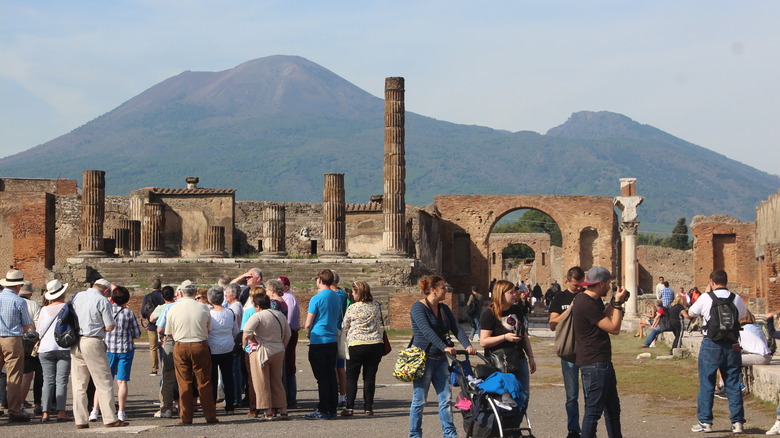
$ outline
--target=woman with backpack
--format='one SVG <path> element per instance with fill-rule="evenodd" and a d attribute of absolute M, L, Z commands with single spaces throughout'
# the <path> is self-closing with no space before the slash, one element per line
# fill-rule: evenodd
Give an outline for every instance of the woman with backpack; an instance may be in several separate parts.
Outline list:
<path fill-rule="evenodd" d="M 68 287 L 67 283 L 63 285 L 59 280 L 53 280 L 46 284 L 45 305 L 41 310 L 36 329 L 41 336 L 38 350 L 38 354 L 43 371 L 42 406 L 42 422 L 55 420 L 50 416 L 52 401 L 56 401 L 57 414 L 56 421 L 61 422 L 74 420 L 66 415 L 66 406 L 68 387 L 68 381 L 70 374 L 70 348 L 62 348 L 55 342 L 54 333 L 54 324 L 60 311 L 65 305 L 65 293 Z"/>
<path fill-rule="evenodd" d="M 458 432 L 454 424 L 450 404 L 451 393 L 449 383 L 448 361 L 445 353 L 454 355 L 456 350 L 449 334 L 453 333 L 470 354 L 476 354 L 476 350 L 471 345 L 467 335 L 458 323 L 449 306 L 443 303 L 448 291 L 446 282 L 441 276 L 431 275 L 420 280 L 419 285 L 423 298 L 413 304 L 411 310 L 411 318 L 413 333 L 412 345 L 428 352 L 424 375 L 413 382 L 413 397 L 410 409 L 410 425 L 409 436 L 413 438 L 422 436 L 422 415 L 429 388 L 432 383 L 437 394 L 439 413 L 444 438 L 458 437 Z"/>
<path fill-rule="evenodd" d="M 483 312 L 480 319 L 481 328 L 480 339 L 481 346 L 485 348 L 485 353 L 495 367 L 504 372 L 513 374 L 517 378 L 524 396 L 524 404 L 520 409 L 521 417 L 525 415 L 530 394 L 530 375 L 536 371 L 536 365 L 528 331 L 523 316 L 523 310 L 517 303 L 517 293 L 512 283 L 505 280 L 500 280 L 495 283 L 491 302 L 488 309 Z"/>

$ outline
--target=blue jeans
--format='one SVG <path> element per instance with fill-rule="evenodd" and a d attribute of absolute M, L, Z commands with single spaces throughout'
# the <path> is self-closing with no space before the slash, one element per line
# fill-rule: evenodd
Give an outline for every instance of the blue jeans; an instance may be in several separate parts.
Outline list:
<path fill-rule="evenodd" d="M 43 412 L 49 412 L 52 404 L 52 399 L 56 400 L 57 411 L 64 411 L 66 407 L 68 380 L 70 373 L 70 351 L 66 350 L 53 350 L 38 354 L 43 371 L 43 376 L 44 380 L 42 400 L 41 400 Z"/>
<path fill-rule="evenodd" d="M 592 364 L 584 365 L 580 367 L 585 404 L 581 438 L 592 438 L 596 436 L 596 430 L 599 418 L 604 414 L 608 438 L 622 438 L 620 422 L 620 404 L 617 389 L 615 372 L 611 362 L 597 362 Z"/>
<path fill-rule="evenodd" d="M 578 396 L 579 398 L 579 388 L 578 384 L 580 367 L 573 363 L 561 359 L 561 366 L 565 389 L 566 399 L 565 407 L 567 415 L 567 430 L 580 433 Z"/>
<path fill-rule="evenodd" d="M 714 341 L 705 336 L 702 341 L 698 359 L 699 381 L 698 403 L 697 416 L 700 423 L 713 424 L 713 417 L 712 410 L 717 371 L 719 370 L 723 378 L 728 399 L 730 414 L 730 421 L 744 423 L 744 411 L 742 395 L 740 386 L 742 361 L 740 349 L 735 350 L 730 342 L 723 343 Z"/>
<path fill-rule="evenodd" d="M 409 436 L 413 438 L 422 437 L 422 420 L 423 408 L 425 404 L 429 387 L 432 383 L 436 391 L 438 400 L 439 416 L 442 426 L 442 433 L 445 438 L 453 438 L 458 437 L 458 433 L 454 425 L 451 408 L 448 363 L 446 357 L 439 359 L 428 359 L 424 376 L 413 382 L 413 398 L 410 410 L 410 425 Z"/>
<path fill-rule="evenodd" d="M 530 393 L 530 371 L 527 357 L 521 360 L 519 365 L 520 369 L 513 373 L 518 380 L 520 384 L 525 399 L 524 404 L 520 409 L 521 417 L 525 415 L 529 403 Z"/>
<path fill-rule="evenodd" d="M 480 328 L 480 316 L 479 314 L 475 315 L 477 316 L 471 317 L 471 324 L 472 328 L 470 333 L 469 336 L 470 339 L 473 339 L 476 334 L 476 340 L 479 340 Z"/>
<path fill-rule="evenodd" d="M 663 330 L 659 328 L 655 328 L 657 329 L 652 329 L 648 335 L 644 343 L 645 346 L 650 346 L 653 341 L 655 341 L 659 334 L 660 335 L 663 331 Z"/>

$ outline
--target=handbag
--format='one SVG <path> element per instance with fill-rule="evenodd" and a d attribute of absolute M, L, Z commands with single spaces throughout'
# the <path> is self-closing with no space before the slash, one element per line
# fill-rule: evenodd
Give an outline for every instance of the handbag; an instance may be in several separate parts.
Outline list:
<path fill-rule="evenodd" d="M 348 345 L 347 334 L 347 330 L 341 329 L 338 333 L 338 348 L 337 357 L 341 359 L 349 359 Z"/>
<path fill-rule="evenodd" d="M 521 359 L 519 351 L 516 347 L 512 347 L 502 348 L 497 350 L 491 351 L 488 356 L 493 366 L 504 373 L 513 373 L 519 371 Z"/>
<path fill-rule="evenodd" d="M 32 357 L 37 357 L 38 355 L 38 351 L 40 344 L 41 340 L 52 326 L 56 320 L 57 319 L 53 319 L 49 324 L 48 326 L 41 336 L 37 340 L 30 353 L 31 358 Z"/>
<path fill-rule="evenodd" d="M 383 351 L 382 356 L 386 356 L 387 355 L 392 351 L 392 347 L 389 340 L 384 322 L 384 320 L 381 309 L 381 303 L 379 308 L 380 312 L 380 317 L 382 322 L 383 330 Z"/>
<path fill-rule="evenodd" d="M 40 341 L 37 332 L 30 330 L 23 333 L 22 338 L 23 347 L 25 356 L 32 356 L 32 353 L 35 352 L 37 356 L 37 345 Z"/>
<path fill-rule="evenodd" d="M 563 315 L 562 319 L 557 326 L 555 332 L 555 340 L 554 344 L 556 353 L 560 358 L 568 362 L 574 363 L 576 359 L 575 342 L 575 335 L 573 326 L 572 307 L 574 306 L 570 306 Z"/>
<path fill-rule="evenodd" d="M 414 337 L 412 337 L 407 348 L 400 351 L 393 370 L 393 376 L 403 382 L 412 382 L 420 378 L 424 375 L 425 371 L 427 356 L 431 343 L 424 351 L 418 347 L 412 345 Z"/>

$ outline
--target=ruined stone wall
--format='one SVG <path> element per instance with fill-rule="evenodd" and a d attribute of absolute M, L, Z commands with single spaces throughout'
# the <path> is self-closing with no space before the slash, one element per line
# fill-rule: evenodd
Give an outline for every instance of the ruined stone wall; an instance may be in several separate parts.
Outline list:
<path fill-rule="evenodd" d="M 300 254 L 300 245 L 309 246 L 308 242 L 300 239 L 302 229 L 307 228 L 310 239 L 317 241 L 318 249 L 321 244 L 323 230 L 322 225 L 322 205 L 318 203 L 277 203 L 262 201 L 237 201 L 235 211 L 235 219 L 236 235 L 235 239 L 236 253 L 245 255 L 258 253 L 258 241 L 263 240 L 263 209 L 270 204 L 279 204 L 285 206 L 286 231 L 286 246 L 289 256 L 296 256 Z"/>
<path fill-rule="evenodd" d="M 11 192 L 44 192 L 56 195 L 73 195 L 77 194 L 77 183 L 75 180 L 61 179 L 43 179 L 21 178 L 0 178 L 0 191 Z"/>
<path fill-rule="evenodd" d="M 350 257 L 378 256 L 381 252 L 383 243 L 382 238 L 384 223 L 384 218 L 381 211 L 375 212 L 347 212 L 346 217 L 346 249 Z"/>
<path fill-rule="evenodd" d="M 49 193 L 41 192 L 0 192 L 0 261 L 4 266 L 3 273 L 11 266 L 23 271 L 25 279 L 33 282 L 35 288 L 38 288 L 47 281 L 49 270 L 54 265 L 55 197 Z"/>
<path fill-rule="evenodd" d="M 671 288 L 677 292 L 680 287 L 684 287 L 686 292 L 694 286 L 693 269 L 693 251 L 655 246 L 639 245 L 637 249 L 637 257 L 639 265 L 639 287 L 647 294 L 653 294 L 659 277 L 663 276 L 665 280 L 669 282 Z"/>
<path fill-rule="evenodd" d="M 563 252 L 561 247 L 555 246 L 551 246 L 550 249 L 551 269 L 553 280 L 557 280 L 559 284 L 563 285 L 565 278 L 566 272 L 572 266 L 564 267 L 563 262 Z"/>
<path fill-rule="evenodd" d="M 166 256 L 191 258 L 198 257 L 200 253 L 207 249 L 205 245 L 205 236 L 208 226 L 223 226 L 225 230 L 225 251 L 229 254 L 233 253 L 233 195 L 205 194 L 194 196 L 184 196 L 161 194 L 154 194 L 155 201 L 165 204 L 165 225 L 164 242 Z"/>
<path fill-rule="evenodd" d="M 768 243 L 775 243 L 780 242 L 780 190 L 778 193 L 770 196 L 767 200 L 761 202 L 756 208 L 756 220 L 755 224 L 756 228 L 755 239 L 755 256 L 758 257 L 765 254 L 765 250 L 764 246 Z"/>
<path fill-rule="evenodd" d="M 424 265 L 437 272 L 442 272 L 442 249 L 440 235 L 441 221 L 439 217 L 432 215 L 426 211 L 409 208 L 406 213 L 413 214 L 416 210 L 417 214 L 412 233 L 412 237 L 415 242 L 415 255 Z"/>
<path fill-rule="evenodd" d="M 702 291 L 709 283 L 709 274 L 716 269 L 723 269 L 729 274 L 729 289 L 740 294 L 746 299 L 758 297 L 755 287 L 756 268 L 755 253 L 755 223 L 746 223 L 725 215 L 715 215 L 711 216 L 695 216 L 690 224 L 694 235 L 693 252 L 694 283 Z"/>
<path fill-rule="evenodd" d="M 756 208 L 755 258 L 756 262 L 756 289 L 758 295 L 766 298 L 765 311 L 777 311 L 780 307 L 780 288 L 778 284 L 778 273 L 780 269 L 780 190 L 778 193 L 770 196 L 767 200 L 760 203 Z"/>

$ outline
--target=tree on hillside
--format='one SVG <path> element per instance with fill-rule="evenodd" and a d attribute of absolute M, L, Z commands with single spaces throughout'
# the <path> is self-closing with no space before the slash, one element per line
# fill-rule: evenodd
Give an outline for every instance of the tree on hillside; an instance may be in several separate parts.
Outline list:
<path fill-rule="evenodd" d="M 669 239 L 669 243 L 668 246 L 676 249 L 685 250 L 690 249 L 690 241 L 688 235 L 688 228 L 686 224 L 686 219 L 683 217 L 678 219 L 677 223 L 672 231 L 672 235 Z"/>

